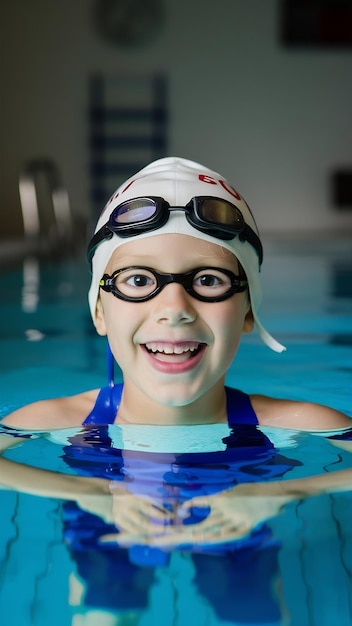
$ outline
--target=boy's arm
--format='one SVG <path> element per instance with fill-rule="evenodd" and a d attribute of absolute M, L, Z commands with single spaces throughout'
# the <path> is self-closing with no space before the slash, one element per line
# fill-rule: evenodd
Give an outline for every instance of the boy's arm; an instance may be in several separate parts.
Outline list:
<path fill-rule="evenodd" d="M 16 490 L 20 492 L 27 493 L 34 495 L 60 498 L 65 499 L 74 499 L 78 496 L 86 494 L 98 495 L 101 494 L 109 494 L 109 481 L 103 479 L 77 476 L 69 474 L 65 474 L 35 467 L 10 460 L 3 457 L 3 453 L 12 447 L 26 443 L 28 439 L 21 437 L 13 437 L 0 434 L 0 485 L 4 488 Z"/>
<path fill-rule="evenodd" d="M 337 447 L 350 453 L 352 453 L 352 432 L 351 434 L 351 440 L 343 440 L 328 438 L 328 441 L 333 445 Z"/>
<path fill-rule="evenodd" d="M 8 489 L 37 496 L 76 501 L 80 507 L 101 517 L 108 523 L 114 522 L 112 507 L 113 503 L 109 488 L 110 482 L 103 479 L 65 474 L 30 466 L 7 459 L 2 456 L 5 451 L 15 446 L 29 441 L 25 438 L 0 435 L 0 489 Z M 125 489 L 122 483 L 114 488 L 115 495 L 125 494 Z"/>
<path fill-rule="evenodd" d="M 148 535 L 143 535 L 143 526 L 140 527 L 140 535 L 126 533 L 118 538 L 119 542 L 129 545 L 135 540 L 145 544 L 159 547 L 201 542 L 213 544 L 220 544 L 242 538 L 249 534 L 255 527 L 280 514 L 284 506 L 293 501 L 324 493 L 329 493 L 352 490 L 352 469 L 304 478 L 276 481 L 252 483 L 243 483 L 216 494 L 195 497 L 182 504 L 178 509 L 179 523 L 162 527 L 156 524 Z M 204 520 L 198 523 L 182 525 L 190 509 L 203 507 L 209 508 L 210 512 Z M 104 540 L 114 540 L 114 535 L 108 535 Z"/>

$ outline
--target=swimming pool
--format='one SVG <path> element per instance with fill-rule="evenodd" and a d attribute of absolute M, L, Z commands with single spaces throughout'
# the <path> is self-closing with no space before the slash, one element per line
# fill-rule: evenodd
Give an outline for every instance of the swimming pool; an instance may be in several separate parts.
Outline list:
<path fill-rule="evenodd" d="M 259 529 L 266 549 L 237 550 L 235 564 L 223 554 L 212 554 L 187 547 L 154 553 L 144 550 L 117 558 L 99 550 L 86 552 L 67 540 L 74 525 L 82 527 L 86 521 L 75 508 L 60 500 L 3 490 L 0 494 L 1 509 L 0 552 L 0 614 L 7 625 L 29 626 L 98 624 L 102 626 L 120 624 L 199 626 L 249 624 L 304 626 L 350 626 L 352 619 L 352 533 L 351 528 L 352 498 L 349 493 L 326 495 L 290 503 L 281 515 L 273 517 Z M 289 350 L 280 356 L 262 346 L 256 336 L 245 337 L 237 359 L 229 372 L 228 383 L 247 391 L 330 404 L 352 416 L 352 254 L 350 241 L 332 242 L 318 241 L 313 245 L 268 242 L 263 277 L 265 292 L 262 321 Z M 105 342 L 94 334 L 86 303 L 88 277 L 84 263 L 76 259 L 42 263 L 30 258 L 21 266 L 0 273 L 1 294 L 0 416 L 32 400 L 82 391 L 105 384 Z M 333 446 L 327 438 L 272 429 L 262 434 L 274 443 L 281 462 L 291 461 L 290 478 L 352 467 L 352 454 Z M 5 454 L 8 459 L 66 473 L 76 473 L 77 467 L 67 461 L 65 433 L 61 437 L 42 436 Z M 192 452 L 203 453 L 207 438 L 197 435 Z M 150 436 L 162 449 L 170 439 L 155 431 Z M 145 442 L 134 432 L 135 454 Z M 109 433 L 110 440 L 119 437 L 114 430 Z M 180 432 L 180 448 L 186 443 Z"/>

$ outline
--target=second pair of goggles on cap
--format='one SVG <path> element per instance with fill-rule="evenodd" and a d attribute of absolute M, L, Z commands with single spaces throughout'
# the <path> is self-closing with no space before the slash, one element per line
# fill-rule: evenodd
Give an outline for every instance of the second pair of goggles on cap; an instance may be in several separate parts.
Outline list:
<path fill-rule="evenodd" d="M 240 209 L 231 203 L 223 199 L 210 196 L 203 196 L 193 197 L 185 206 L 177 207 L 171 207 L 167 201 L 160 197 L 152 196 L 148 197 L 140 197 L 128 200 L 116 207 L 112 212 L 107 223 L 95 233 L 89 244 L 87 254 L 90 263 L 96 249 L 103 240 L 110 239 L 115 234 L 122 238 L 132 237 L 142 233 L 159 229 L 167 222 L 172 211 L 184 211 L 187 221 L 196 229 L 209 235 L 222 240 L 230 240 L 238 236 L 241 241 L 247 241 L 257 252 L 260 267 L 263 257 L 263 251 L 261 242 L 257 234 L 245 221 Z"/>

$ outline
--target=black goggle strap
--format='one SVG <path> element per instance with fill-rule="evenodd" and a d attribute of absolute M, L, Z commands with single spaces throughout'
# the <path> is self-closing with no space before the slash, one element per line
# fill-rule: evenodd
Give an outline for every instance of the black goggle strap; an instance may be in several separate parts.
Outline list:
<path fill-rule="evenodd" d="M 109 229 L 106 223 L 101 229 L 95 233 L 88 244 L 87 255 L 88 262 L 91 264 L 92 258 L 94 254 L 97 247 L 102 241 L 111 239 L 114 235 L 113 231 Z"/>
<path fill-rule="evenodd" d="M 246 290 L 248 286 L 248 281 L 244 279 L 239 281 L 237 292 L 241 292 Z"/>
<path fill-rule="evenodd" d="M 239 235 L 238 234 L 240 241 L 247 241 L 256 251 L 258 256 L 259 264 L 259 268 L 261 267 L 263 260 L 263 249 L 262 244 L 260 239 L 255 232 L 247 223 L 244 229 Z"/>

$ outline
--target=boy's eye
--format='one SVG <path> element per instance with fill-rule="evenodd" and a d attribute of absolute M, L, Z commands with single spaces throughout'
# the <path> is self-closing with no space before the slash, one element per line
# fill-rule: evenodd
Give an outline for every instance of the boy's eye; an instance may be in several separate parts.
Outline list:
<path fill-rule="evenodd" d="M 134 287 L 144 287 L 153 283 L 153 280 L 149 277 L 145 275 L 139 274 L 137 274 L 130 277 L 126 280 L 126 284 L 127 284 Z"/>
<path fill-rule="evenodd" d="M 223 272 L 211 269 L 211 271 L 203 270 L 194 276 L 193 283 L 193 289 L 200 295 L 208 297 L 215 295 L 221 295 L 227 292 L 231 287 L 231 281 L 229 276 Z"/>
<path fill-rule="evenodd" d="M 198 284 L 205 287 L 211 287 L 216 286 L 223 283 L 222 279 L 220 277 L 210 274 L 205 274 L 196 278 L 195 279 L 195 284 Z"/>
<path fill-rule="evenodd" d="M 153 292 L 156 287 L 156 280 L 152 273 L 145 270 L 138 270 L 128 269 L 118 273 L 115 279 L 115 288 L 122 294 L 131 297 L 135 296 L 138 297 L 143 297 L 148 295 Z M 136 290 L 138 290 L 138 295 L 136 295 Z"/>

